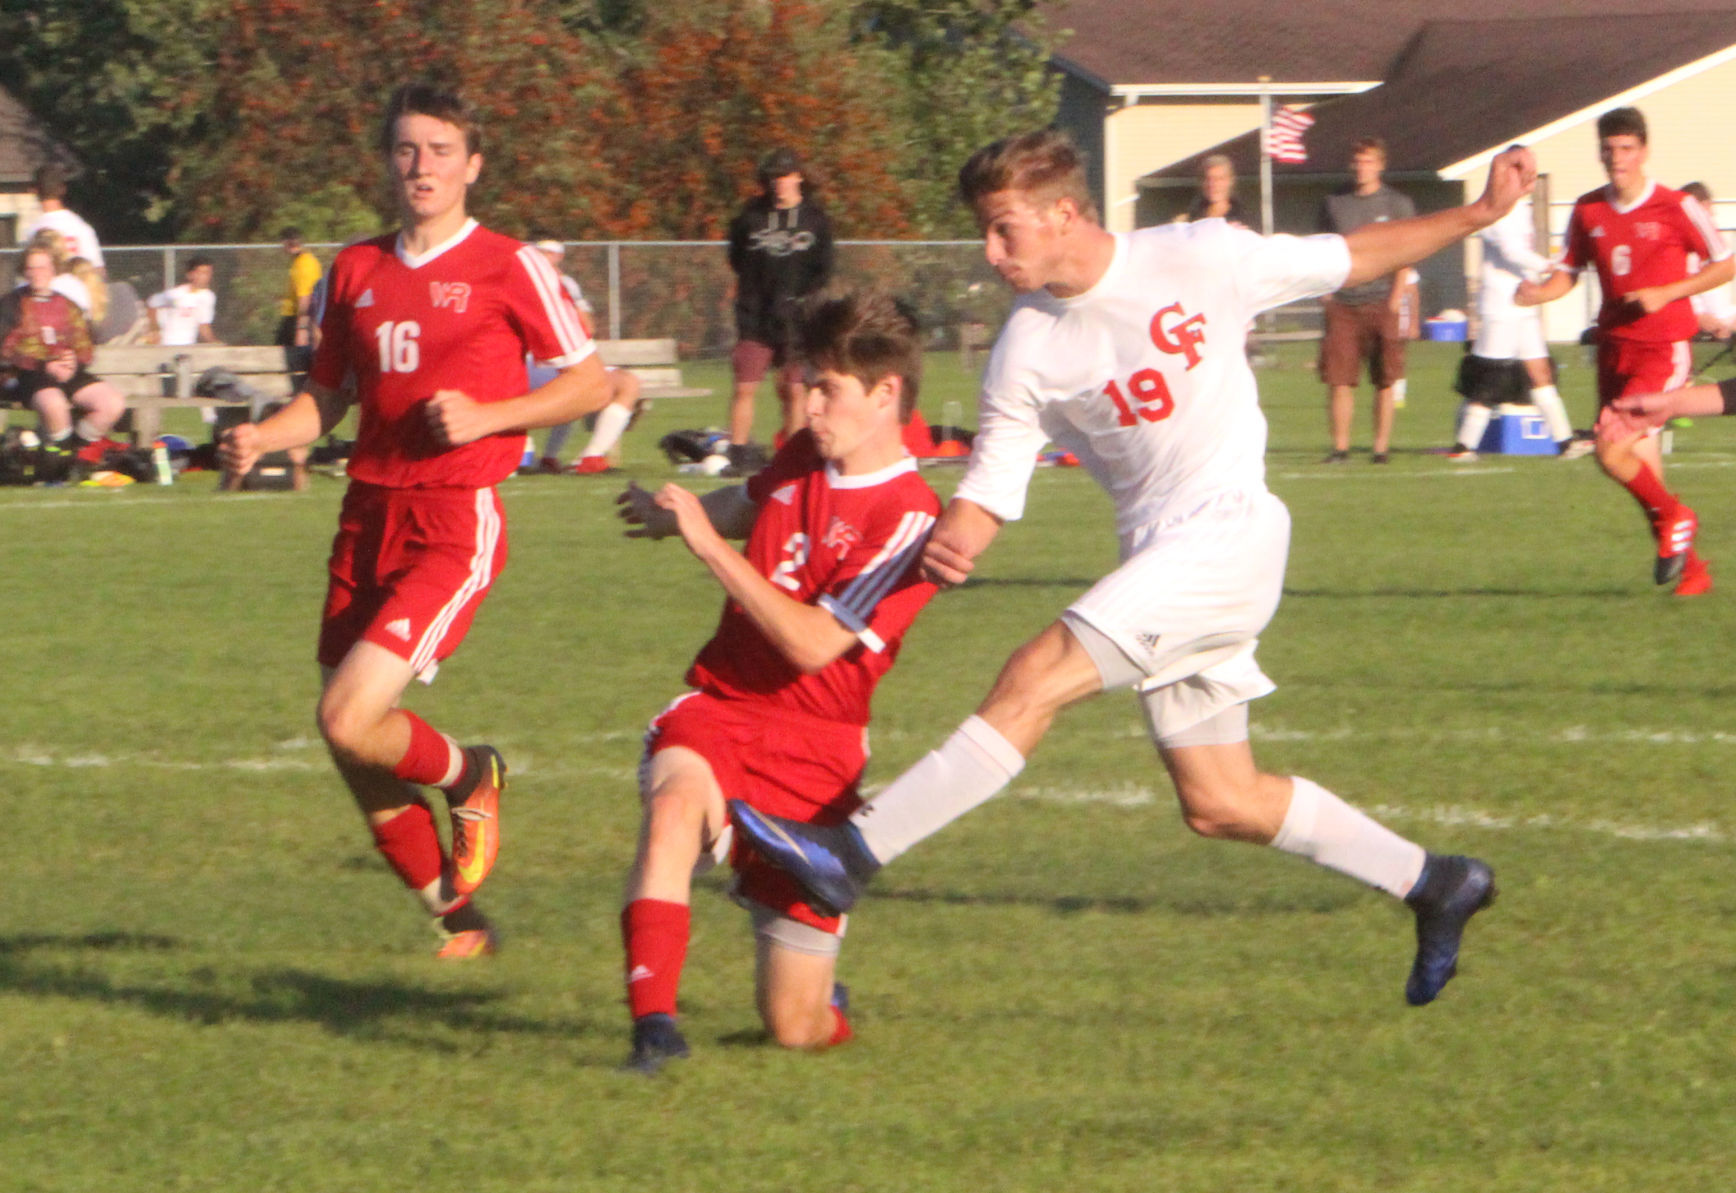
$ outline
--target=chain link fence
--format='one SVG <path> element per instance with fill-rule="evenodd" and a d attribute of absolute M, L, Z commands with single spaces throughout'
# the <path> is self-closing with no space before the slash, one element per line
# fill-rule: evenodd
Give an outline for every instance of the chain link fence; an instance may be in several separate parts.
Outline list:
<path fill-rule="evenodd" d="M 723 242 L 585 242 L 568 244 L 563 266 L 580 284 L 593 309 L 598 336 L 608 338 L 675 338 L 683 360 L 727 356 L 734 344 L 733 281 Z M 1005 318 L 1012 296 L 986 263 L 978 241 L 922 242 L 853 241 L 838 243 L 836 272 L 840 281 L 877 283 L 913 303 L 936 349 L 983 344 Z M 180 245 L 105 247 L 105 262 L 110 284 L 124 283 L 142 300 L 180 283 L 188 262 L 197 255 L 212 261 L 217 299 L 214 332 L 226 344 L 271 344 L 287 282 L 288 259 L 279 245 Z M 0 252 L 0 278 L 17 278 L 18 252 Z M 327 266 L 340 247 L 337 243 L 306 246 Z"/>

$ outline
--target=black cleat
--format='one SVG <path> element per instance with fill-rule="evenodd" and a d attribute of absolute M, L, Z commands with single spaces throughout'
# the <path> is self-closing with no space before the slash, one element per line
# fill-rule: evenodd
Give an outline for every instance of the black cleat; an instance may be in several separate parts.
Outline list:
<path fill-rule="evenodd" d="M 635 1020 L 633 1025 L 631 1054 L 621 1067 L 622 1071 L 651 1076 L 656 1075 L 669 1060 L 687 1058 L 690 1054 L 689 1047 L 677 1027 L 673 1015 L 654 1013 Z"/>
<path fill-rule="evenodd" d="M 1455 974 L 1462 936 L 1469 919 L 1478 911 L 1493 903 L 1497 893 L 1491 868 L 1479 859 L 1452 855 L 1437 855 L 1430 853 L 1414 890 L 1404 899 L 1416 915 L 1417 953 L 1404 991 L 1408 1004 L 1421 1007 L 1433 1001 Z"/>
<path fill-rule="evenodd" d="M 849 910 L 859 899 L 864 887 L 881 866 L 870 854 L 858 831 L 848 822 L 829 827 L 797 822 L 759 812 L 741 800 L 730 800 L 728 807 L 738 835 L 769 863 L 796 880 L 816 905 L 839 916 Z"/>

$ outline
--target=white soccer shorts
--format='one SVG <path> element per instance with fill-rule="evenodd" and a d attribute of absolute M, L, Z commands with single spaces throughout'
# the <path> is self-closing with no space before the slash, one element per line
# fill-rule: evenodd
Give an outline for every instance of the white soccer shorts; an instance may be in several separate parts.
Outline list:
<path fill-rule="evenodd" d="M 1122 536 L 1122 564 L 1067 608 L 1066 617 L 1081 621 L 1114 643 L 1147 677 L 1138 684 L 1156 739 L 1172 735 L 1276 689 L 1254 659 L 1257 638 L 1278 608 L 1290 536 L 1290 517 L 1284 504 L 1269 492 L 1223 493 L 1185 517 L 1141 527 Z"/>
<path fill-rule="evenodd" d="M 1472 349 L 1473 354 L 1492 360 L 1526 360 L 1543 359 L 1549 355 L 1540 315 L 1535 309 L 1519 308 L 1499 318 L 1488 318 L 1482 321 Z"/>

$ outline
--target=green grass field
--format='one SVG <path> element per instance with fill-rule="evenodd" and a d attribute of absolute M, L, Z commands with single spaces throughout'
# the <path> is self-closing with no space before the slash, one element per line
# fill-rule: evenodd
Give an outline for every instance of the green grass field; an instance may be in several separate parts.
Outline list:
<path fill-rule="evenodd" d="M 505 486 L 514 557 L 464 648 L 412 706 L 464 739 L 496 742 L 515 768 L 502 860 L 481 899 L 506 934 L 494 961 L 443 968 L 415 906 L 376 858 L 316 739 L 312 642 L 340 483 L 320 477 L 310 495 L 217 496 L 205 476 L 165 489 L 0 491 L 6 643 L 0 770 L 14 862 L 0 881 L 0 1189 L 28 1191 L 951 1191 L 1634 1191 L 1726 1188 L 1735 1147 L 1736 883 L 1732 878 L 1731 592 L 1736 590 L 1736 419 L 1677 433 L 1670 475 L 1696 508 L 1723 588 L 1691 602 L 1654 590 L 1640 515 L 1589 461 L 1494 457 L 1466 467 L 1427 452 L 1450 436 L 1452 346 L 1419 346 L 1393 464 L 1324 467 L 1323 393 L 1297 350 L 1260 376 L 1273 429 L 1269 479 L 1296 519 L 1286 598 L 1260 652 L 1280 691 L 1254 706 L 1255 747 L 1267 768 L 1311 775 L 1431 847 L 1489 857 L 1503 897 L 1473 928 L 1459 979 L 1427 1010 L 1402 1004 L 1411 918 L 1393 902 L 1276 852 L 1191 839 L 1125 695 L 1068 712 L 1013 790 L 886 871 L 853 921 L 840 974 L 853 988 L 857 1042 L 828 1056 L 784 1055 L 759 1039 L 746 919 L 708 878 L 697 895 L 683 1009 L 695 1056 L 651 1082 L 615 1072 L 627 1049 L 616 916 L 638 821 L 633 775 L 643 723 L 680 690 L 680 673 L 715 621 L 720 594 L 679 544 L 621 540 L 608 479 L 520 478 Z M 971 711 L 1005 654 L 1114 563 L 1107 504 L 1078 470 L 1048 470 L 969 588 L 936 599 L 879 695 L 871 779 L 885 782 Z M 653 447 L 663 430 L 719 419 L 723 400 L 662 402 L 627 444 L 628 469 L 647 485 L 672 475 Z M 955 360 L 934 358 L 925 408 L 972 396 Z M 1578 422 L 1590 421 L 1589 369 L 1571 350 L 1562 385 Z M 688 377 L 722 387 L 714 364 Z M 944 498 L 959 472 L 933 472 Z"/>

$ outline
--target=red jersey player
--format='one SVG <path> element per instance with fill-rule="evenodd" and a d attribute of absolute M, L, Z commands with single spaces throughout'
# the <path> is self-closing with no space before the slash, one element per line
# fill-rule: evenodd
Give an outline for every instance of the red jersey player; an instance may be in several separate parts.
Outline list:
<path fill-rule="evenodd" d="M 629 875 L 622 921 L 634 1044 L 628 1067 L 649 1074 L 688 1050 L 675 1022 L 677 988 L 688 939 L 691 876 L 704 855 L 720 861 L 728 849 L 726 798 L 803 822 L 837 823 L 858 806 L 872 690 L 894 661 L 904 632 L 935 590 L 914 568 L 940 506 L 901 443 L 901 429 L 915 408 L 921 359 L 916 323 L 884 293 L 850 291 L 813 299 L 796 326 L 796 354 L 807 364 L 806 429 L 793 436 L 766 468 L 745 484 L 698 496 L 671 484 L 654 495 L 632 486 L 619 499 L 631 536 L 660 538 L 677 532 L 729 595 L 719 625 L 685 677 L 692 688 L 651 722 L 640 772 L 644 819 L 637 858 Z M 850 1038 L 841 991 L 833 980 L 844 920 L 809 905 L 793 882 L 746 850 L 735 850 L 736 896 L 752 914 L 757 937 L 757 1003 L 768 1032 L 785 1048 L 824 1048 Z M 746 536 L 745 555 L 724 540 Z"/>
<path fill-rule="evenodd" d="M 318 349 L 305 391 L 265 421 L 230 431 L 221 448 L 225 468 L 244 474 L 261 454 L 309 444 L 336 425 L 352 403 L 359 407 L 359 425 L 332 560 L 317 654 L 324 679 L 317 720 L 334 762 L 368 821 L 377 849 L 447 934 L 439 956 L 460 959 L 493 952 L 494 931 L 469 899 L 494 862 L 505 767 L 492 746 L 462 747 L 397 704 L 413 678 L 430 681 L 440 661 L 456 650 L 507 555 L 502 508 L 493 486 L 512 473 L 523 453 L 526 429 L 565 423 L 605 404 L 609 390 L 599 359 L 545 259 L 533 249 L 480 227 L 466 213 L 466 194 L 482 167 L 480 129 L 473 110 L 456 94 L 414 83 L 399 89 L 388 104 L 380 140 L 403 219 L 401 232 L 344 248 L 331 269 Z M 450 858 L 443 852 L 430 807 L 415 785 L 439 786 L 445 793 L 453 829 Z M 554 379 L 527 393 L 526 352 L 561 369 Z"/>
<path fill-rule="evenodd" d="M 1697 595 L 1711 590 L 1710 568 L 1693 550 L 1697 515 L 1664 485 L 1662 455 L 1657 437 L 1664 420 L 1638 418 L 1611 405 L 1621 396 L 1673 389 L 1685 383 L 1691 371 L 1690 342 L 1698 327 L 1689 296 L 1726 284 L 1736 272 L 1736 263 L 1706 210 L 1695 199 L 1652 182 L 1644 172 L 1648 151 L 1646 123 L 1639 110 L 1627 106 L 1604 113 L 1597 122 L 1601 160 L 1610 183 L 1577 199 L 1569 224 L 1565 252 L 1556 269 L 1538 283 L 1522 282 L 1515 297 L 1520 306 L 1538 305 L 1567 294 L 1585 265 L 1595 264 L 1603 296 L 1598 319 L 1598 384 L 1597 457 L 1605 472 L 1637 500 L 1649 519 L 1658 548 L 1653 577 L 1659 585 L 1675 581 L 1677 595 Z M 1705 263 L 1696 273 L 1687 271 L 1691 253 Z"/>

